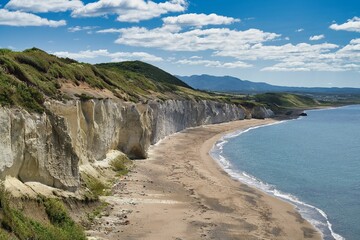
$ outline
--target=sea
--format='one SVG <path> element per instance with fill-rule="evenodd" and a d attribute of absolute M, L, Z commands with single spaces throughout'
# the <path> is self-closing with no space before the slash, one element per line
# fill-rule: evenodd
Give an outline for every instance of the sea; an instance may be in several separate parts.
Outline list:
<path fill-rule="evenodd" d="M 231 176 L 237 179 L 294 205 L 301 215 L 321 231 L 325 240 L 336 239 L 360 240 L 360 105 L 352 105 L 347 107 L 307 111 L 308 116 L 267 125 L 256 127 L 226 135 L 216 143 L 210 153 Z"/>

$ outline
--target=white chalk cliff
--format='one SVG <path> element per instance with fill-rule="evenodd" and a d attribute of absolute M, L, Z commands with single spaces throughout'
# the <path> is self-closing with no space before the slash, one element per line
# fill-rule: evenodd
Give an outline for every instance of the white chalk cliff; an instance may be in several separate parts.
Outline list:
<path fill-rule="evenodd" d="M 90 162 L 101 161 L 110 150 L 119 150 L 135 158 L 146 158 L 148 146 L 169 135 L 187 128 L 207 124 L 226 122 L 245 118 L 244 109 L 231 104 L 221 103 L 210 101 L 172 100 L 162 101 L 150 101 L 145 104 L 128 103 L 113 99 L 106 100 L 91 100 L 85 101 L 73 100 L 65 103 L 54 101 L 50 101 L 46 103 L 47 110 L 42 114 L 32 114 L 20 109 L 0 108 L 0 176 L 3 180 L 7 176 L 15 177 L 24 182 L 33 181 L 39 182 L 49 186 L 74 191 L 79 187 L 79 166 Z"/>

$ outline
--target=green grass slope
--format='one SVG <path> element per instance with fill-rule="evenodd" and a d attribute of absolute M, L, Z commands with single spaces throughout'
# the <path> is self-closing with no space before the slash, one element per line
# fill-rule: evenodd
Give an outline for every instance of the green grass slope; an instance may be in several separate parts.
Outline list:
<path fill-rule="evenodd" d="M 18 106 L 32 112 L 42 113 L 45 109 L 44 103 L 47 98 L 60 100 L 77 99 L 87 100 L 93 98 L 105 98 L 109 97 L 121 99 L 125 101 L 142 102 L 153 99 L 165 100 L 170 99 L 178 99 L 211 100 L 237 104 L 249 109 L 259 105 L 265 105 L 276 111 L 288 108 L 307 108 L 320 104 L 308 97 L 293 94 L 277 93 L 261 94 L 253 96 L 220 94 L 195 90 L 174 76 L 152 65 L 138 61 L 128 62 L 98 64 L 94 65 L 79 62 L 66 58 L 60 58 L 33 47 L 22 52 L 16 52 L 6 49 L 0 49 L 0 106 Z M 106 91 L 105 95 L 97 94 Z"/>
<path fill-rule="evenodd" d="M 214 99 L 211 95 L 194 90 L 180 80 L 168 73 L 158 68 L 148 64 L 137 61 L 133 62 L 113 63 L 93 65 L 85 63 L 80 63 L 74 60 L 66 58 L 60 58 L 36 48 L 32 48 L 21 52 L 16 52 L 6 49 L 0 49 L 0 105 L 5 106 L 20 106 L 30 111 L 43 112 L 44 110 L 43 104 L 46 98 L 51 98 L 60 100 L 72 98 L 75 96 L 67 96 L 61 87 L 66 83 L 71 83 L 77 86 L 85 85 L 93 89 L 110 91 L 113 96 L 128 101 L 138 102 L 153 99 Z M 81 94 L 82 99 L 88 99 L 92 97 L 91 95 Z"/>
<path fill-rule="evenodd" d="M 126 62 L 112 63 L 106 63 L 94 65 L 100 69 L 109 69 L 123 73 L 131 72 L 140 74 L 144 76 L 152 81 L 166 84 L 170 84 L 184 87 L 191 88 L 190 86 L 185 83 L 174 76 L 152 65 L 139 61 L 124 61 Z"/>
<path fill-rule="evenodd" d="M 255 101 L 259 103 L 263 104 L 267 106 L 277 113 L 285 111 L 288 109 L 303 109 L 307 108 L 316 107 L 320 105 L 321 104 L 317 101 L 309 97 L 301 95 L 285 93 L 266 93 L 264 94 L 258 94 L 254 96 Z"/>

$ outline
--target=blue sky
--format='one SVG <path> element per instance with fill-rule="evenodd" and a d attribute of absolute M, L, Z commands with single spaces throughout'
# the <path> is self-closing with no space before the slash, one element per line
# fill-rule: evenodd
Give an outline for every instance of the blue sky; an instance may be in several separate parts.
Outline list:
<path fill-rule="evenodd" d="M 203 74 L 220 75 L 229 75 L 253 81 L 289 86 L 360 87 L 360 1 L 356 0 L 157 0 L 150 1 L 142 0 L 94 0 L 90 1 L 70 0 L 0 0 L 0 47 L 21 51 L 27 48 L 37 47 L 58 56 L 73 58 L 83 62 L 93 63 L 132 60 L 141 60 L 157 66 L 173 74 L 182 75 Z"/>

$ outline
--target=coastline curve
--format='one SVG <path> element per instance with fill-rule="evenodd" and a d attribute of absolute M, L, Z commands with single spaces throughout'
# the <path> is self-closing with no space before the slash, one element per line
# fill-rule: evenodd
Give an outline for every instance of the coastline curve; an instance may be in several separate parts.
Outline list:
<path fill-rule="evenodd" d="M 242 129 L 229 133 L 224 134 L 220 139 L 216 141 L 209 153 L 209 154 L 214 160 L 231 178 L 255 188 L 269 195 L 286 202 L 294 206 L 297 212 L 320 232 L 324 240 L 345 240 L 345 238 L 333 231 L 331 222 L 330 222 L 326 213 L 322 210 L 310 204 L 303 202 L 293 195 L 277 189 L 276 186 L 269 184 L 246 172 L 239 169 L 235 169 L 230 161 L 223 156 L 223 146 L 228 143 L 229 139 L 235 138 L 247 132 L 260 128 L 267 127 L 283 123 L 288 121 L 299 120 L 302 118 L 296 118 L 298 119 L 285 120 L 267 124 L 250 127 L 246 129 Z"/>

